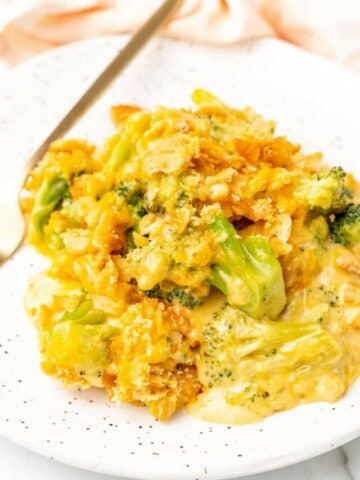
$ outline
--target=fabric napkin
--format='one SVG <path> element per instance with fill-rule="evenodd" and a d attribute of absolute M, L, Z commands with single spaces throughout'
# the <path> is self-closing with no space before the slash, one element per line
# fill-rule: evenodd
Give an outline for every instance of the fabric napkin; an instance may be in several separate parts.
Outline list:
<path fill-rule="evenodd" d="M 268 36 L 278 37 L 319 54 L 332 58 L 356 69 L 360 70 L 360 0 L 185 0 L 181 8 L 163 30 L 163 34 L 172 37 L 213 44 L 231 44 L 240 42 L 250 38 Z M 39 1 L 29 0 L 27 4 L 31 7 L 7 23 L 0 31 L 0 59 L 10 66 L 53 47 L 94 36 L 132 31 L 140 26 L 145 20 L 160 4 L 162 0 L 57 0 Z M 0 7 L 5 5 L 14 7 L 20 0 L 0 0 Z M 23 7 L 27 2 L 21 1 Z"/>

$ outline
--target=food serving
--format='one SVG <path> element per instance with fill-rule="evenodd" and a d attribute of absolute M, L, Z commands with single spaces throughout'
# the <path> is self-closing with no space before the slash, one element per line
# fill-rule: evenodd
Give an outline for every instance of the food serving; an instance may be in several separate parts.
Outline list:
<path fill-rule="evenodd" d="M 360 226 L 359 183 L 340 167 L 326 167 L 319 153 L 307 155 L 285 137 L 276 136 L 274 122 L 265 120 L 251 109 L 235 110 L 205 90 L 196 90 L 192 98 L 198 109 L 190 110 L 160 107 L 151 111 L 127 105 L 113 107 L 112 114 L 118 131 L 100 149 L 83 140 L 60 140 L 54 143 L 28 179 L 22 204 L 29 221 L 29 243 L 51 261 L 48 270 L 31 278 L 24 303 L 38 330 L 43 370 L 71 386 L 104 388 L 112 401 L 148 406 L 154 417 L 164 420 L 185 406 L 190 413 L 204 420 L 236 424 L 248 423 L 306 402 L 338 400 L 360 374 Z"/>

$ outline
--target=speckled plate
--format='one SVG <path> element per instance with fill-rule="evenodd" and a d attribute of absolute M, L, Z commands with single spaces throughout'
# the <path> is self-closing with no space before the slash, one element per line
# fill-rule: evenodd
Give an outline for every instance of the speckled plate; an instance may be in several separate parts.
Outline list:
<path fill-rule="evenodd" d="M 360 382 L 356 384 L 343 399 L 335 404 L 317 403 L 275 415 L 260 423 L 239 427 L 203 423 L 182 413 L 167 423 L 155 422 L 145 409 L 124 405 L 110 405 L 102 391 L 67 391 L 61 384 L 40 372 L 35 331 L 23 312 L 22 299 L 28 276 L 43 267 L 43 261 L 25 247 L 12 261 L 0 270 L 1 327 L 0 332 L 0 432 L 16 442 L 49 457 L 86 469 L 140 479 L 169 480 L 230 478 L 272 469 L 294 463 L 333 448 L 360 434 Z M 153 106 L 157 103 L 187 107 L 192 89 L 201 86 L 213 91 L 230 104 L 238 106 L 251 105 L 266 116 L 278 119 L 279 131 L 302 143 L 306 150 L 322 150 L 328 163 L 340 164 L 360 175 L 358 156 L 360 149 L 359 121 L 360 103 L 358 77 L 350 71 L 275 40 L 261 40 L 226 49 L 203 47 L 159 39 L 153 42 L 76 128 L 73 133 L 97 141 L 112 132 L 107 110 L 112 103 L 122 102 Z M 13 71 L 7 82 L 0 83 L 0 99 L 1 191 L 4 195 L 8 165 L 24 161 L 56 123 L 123 42 L 124 38 L 105 38 L 78 44 L 45 54 Z"/>

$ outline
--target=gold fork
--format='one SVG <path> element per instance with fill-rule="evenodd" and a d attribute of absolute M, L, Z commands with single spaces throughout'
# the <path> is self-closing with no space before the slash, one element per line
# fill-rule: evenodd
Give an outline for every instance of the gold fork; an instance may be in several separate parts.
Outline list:
<path fill-rule="evenodd" d="M 22 169 L 20 183 L 11 184 L 13 179 L 9 179 L 10 189 L 8 185 L 7 192 L 10 190 L 12 194 L 6 196 L 6 201 L 0 197 L 0 266 L 12 257 L 23 244 L 26 234 L 26 224 L 19 205 L 19 196 L 23 185 L 31 171 L 42 158 L 51 143 L 65 134 L 84 114 L 98 99 L 101 95 L 134 58 L 153 36 L 156 32 L 182 2 L 181 0 L 166 0 L 155 12 L 114 58 L 60 122 L 26 163 Z"/>

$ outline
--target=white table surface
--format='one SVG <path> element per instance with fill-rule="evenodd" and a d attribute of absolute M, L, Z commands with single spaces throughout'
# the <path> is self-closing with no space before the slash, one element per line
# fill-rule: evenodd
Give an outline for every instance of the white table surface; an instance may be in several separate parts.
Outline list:
<path fill-rule="evenodd" d="M 62 464 L 36 454 L 16 445 L 0 436 L 0 478 L 4 480 L 97 480 L 114 480 L 119 478 L 85 471 Z M 275 471 L 248 477 L 242 477 L 242 480 L 360 480 L 360 437 L 344 446 L 333 451 L 302 463 Z"/>

